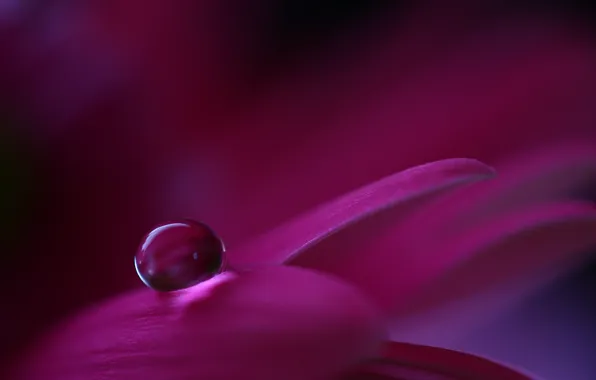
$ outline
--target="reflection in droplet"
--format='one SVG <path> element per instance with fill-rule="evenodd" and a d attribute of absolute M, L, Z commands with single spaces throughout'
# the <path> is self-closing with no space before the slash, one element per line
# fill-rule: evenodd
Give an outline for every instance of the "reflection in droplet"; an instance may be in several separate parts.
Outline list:
<path fill-rule="evenodd" d="M 222 241 L 209 227 L 202 223 L 190 220 L 163 224 L 154 229 L 143 239 L 135 257 L 135 267 L 140 278 L 148 287 L 158 291 L 173 291 L 190 287 L 208 279 L 221 272 L 223 266 L 225 249 Z"/>

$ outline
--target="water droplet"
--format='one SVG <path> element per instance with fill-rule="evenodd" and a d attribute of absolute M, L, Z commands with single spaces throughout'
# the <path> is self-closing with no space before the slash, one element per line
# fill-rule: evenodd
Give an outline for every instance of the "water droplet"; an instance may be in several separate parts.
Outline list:
<path fill-rule="evenodd" d="M 140 278 L 148 287 L 158 291 L 172 291 L 190 287 L 208 279 L 221 272 L 223 268 L 225 247 L 220 238 L 205 224 L 190 220 L 164 224 L 155 228 L 143 239 L 135 257 L 135 267 Z"/>

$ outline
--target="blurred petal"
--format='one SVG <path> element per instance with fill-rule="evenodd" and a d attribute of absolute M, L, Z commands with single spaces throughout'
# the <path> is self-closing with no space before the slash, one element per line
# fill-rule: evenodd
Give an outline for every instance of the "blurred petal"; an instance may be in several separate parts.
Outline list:
<path fill-rule="evenodd" d="M 477 226 L 458 238 L 430 252 L 418 252 L 415 268 L 420 272 L 420 281 L 427 280 L 424 288 L 398 309 L 395 321 L 394 337 L 402 340 L 444 345 L 474 327 L 489 323 L 497 314 L 509 308 L 517 301 L 580 262 L 586 250 L 596 245 L 596 209 L 593 204 L 564 202 L 544 205 L 528 210 L 523 210 Z"/>
<path fill-rule="evenodd" d="M 548 146 L 540 150 L 515 155 L 498 165 L 499 176 L 497 180 L 464 189 L 421 210 L 409 219 L 408 227 L 411 231 L 434 229 L 434 237 L 463 233 L 469 228 L 504 214 L 517 211 L 521 208 L 542 203 L 546 201 L 572 197 L 596 180 L 596 146 L 592 144 L 573 143 L 556 146 Z"/>
<path fill-rule="evenodd" d="M 238 257 L 233 259 L 233 264 L 246 265 L 264 263 L 279 263 L 286 262 L 293 265 L 306 266 L 328 260 L 335 261 L 335 257 L 331 256 L 329 251 L 311 253 L 310 249 L 318 243 L 345 228 L 383 210 L 393 209 L 392 215 L 398 218 L 406 210 L 461 186 L 486 179 L 493 175 L 493 169 L 478 161 L 469 159 L 449 159 L 418 166 L 385 178 L 341 197 L 314 210 L 265 235 L 251 244 L 240 249 Z M 308 249 L 307 255 L 303 256 Z"/>
<path fill-rule="evenodd" d="M 322 380 L 329 379 L 378 352 L 383 334 L 379 315 L 367 300 L 355 289 L 331 278 L 301 269 L 280 267 L 256 272 L 236 274 L 227 273 L 190 289 L 176 293 L 161 294 L 148 290 L 131 293 L 90 310 L 65 324 L 38 346 L 36 352 L 21 367 L 15 378 L 21 380 L 39 380 L 160 379 L 210 379 L 225 380 L 248 379 L 271 380 Z"/>
<path fill-rule="evenodd" d="M 345 380 L 362 380 L 366 379 L 379 380 L 403 379 L 414 380 L 525 380 L 538 379 L 522 372 L 481 357 L 447 349 L 394 342 L 389 342 L 385 346 L 382 356 L 359 369 L 353 376 L 348 376 Z"/>

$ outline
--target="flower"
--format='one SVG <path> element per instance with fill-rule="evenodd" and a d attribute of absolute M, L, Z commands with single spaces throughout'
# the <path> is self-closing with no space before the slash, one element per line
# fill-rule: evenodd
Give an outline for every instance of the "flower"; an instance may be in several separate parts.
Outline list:
<path fill-rule="evenodd" d="M 228 272 L 189 289 L 161 296 L 148 289 L 142 289 L 99 305 L 63 324 L 29 356 L 15 376 L 22 379 L 135 378 L 166 378 L 333 379 L 375 355 L 383 336 L 382 322 L 388 317 L 399 320 L 415 309 L 435 308 L 447 299 L 464 299 L 505 281 L 527 280 L 526 273 L 537 273 L 536 269 L 554 269 L 569 261 L 568 254 L 595 244 L 596 208 L 584 203 L 551 201 L 558 192 L 535 186 L 533 196 L 513 196 L 512 191 L 532 191 L 531 185 L 559 179 L 569 184 L 569 163 L 578 164 L 577 156 L 566 162 L 548 162 L 547 171 L 510 179 L 485 188 L 480 184 L 466 192 L 464 186 L 488 179 L 494 174 L 491 168 L 475 160 L 463 159 L 444 160 L 403 171 L 348 194 L 294 220 L 230 254 L 233 266 L 252 265 L 252 271 Z M 484 265 L 504 262 L 491 279 L 476 276 Z M 447 194 L 455 192 L 456 199 L 471 201 L 471 205 L 454 202 Z M 536 257 L 537 248 L 546 249 L 540 257 Z M 522 187 L 511 179 L 526 181 Z M 421 238 L 422 231 L 432 239 Z"/>
<path fill-rule="evenodd" d="M 5 57 L 0 68 L 3 85 L 16 91 L 5 94 L 34 126 L 30 131 L 42 169 L 38 210 L 30 215 L 35 228 L 24 228 L 14 249 L 14 269 L 3 278 L 5 290 L 19 282 L 19 292 L 6 291 L 1 296 L 12 313 L 2 332 L 6 348 L 25 341 L 74 310 L 134 287 L 138 283 L 129 264 L 138 239 L 152 224 L 184 214 L 209 221 L 231 246 L 236 246 L 341 193 L 406 167 L 453 156 L 476 157 L 492 164 L 506 175 L 526 160 L 514 158 L 516 152 L 569 139 L 595 142 L 591 96 L 594 80 L 594 48 L 590 36 L 549 17 L 501 18 L 475 26 L 464 13 L 421 10 L 412 14 L 400 30 L 381 21 L 383 29 L 363 28 L 361 43 L 343 36 L 350 46 L 299 53 L 295 65 L 278 65 L 280 75 L 260 76 L 247 69 L 261 64 L 251 58 L 259 40 L 253 12 L 230 12 L 230 3 L 205 1 L 175 4 L 149 0 L 140 7 L 137 2 L 81 2 L 78 6 L 43 3 L 33 12 L 18 6 L 2 20 L 0 45 Z M 569 170 L 583 167 L 593 158 L 573 146 L 545 156 L 553 162 L 562 161 Z M 422 338 L 405 316 L 429 308 L 423 303 L 403 312 L 411 335 Z M 546 181 L 544 201 L 559 200 L 565 193 L 549 194 L 555 179 Z M 442 240 L 456 250 L 459 242 L 455 233 Z M 547 164 L 529 167 L 529 174 L 548 171 Z M 443 38 L 440 44 L 431 44 L 437 34 Z M 473 281 L 464 269 L 465 285 Z M 473 205 L 491 203 L 493 197 Z M 570 178 L 570 189 L 579 184 Z M 520 174 L 518 185 L 526 186 Z M 466 198 L 451 201 L 461 205 Z"/>

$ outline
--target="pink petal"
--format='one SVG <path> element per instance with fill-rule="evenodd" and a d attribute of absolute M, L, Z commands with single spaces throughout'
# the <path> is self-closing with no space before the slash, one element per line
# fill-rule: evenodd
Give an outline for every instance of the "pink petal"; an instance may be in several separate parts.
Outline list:
<path fill-rule="evenodd" d="M 301 269 L 279 267 L 256 272 L 236 274 L 227 273 L 190 289 L 176 293 L 161 294 L 148 290 L 137 291 L 98 306 L 65 323 L 37 347 L 15 374 L 15 380 L 34 380 L 165 379 L 207 379 L 228 380 L 244 379 L 275 380 L 320 380 L 329 379 L 376 353 L 383 335 L 379 315 L 365 298 L 353 288 L 331 278 Z"/>
<path fill-rule="evenodd" d="M 561 198 L 569 198 L 589 185 L 596 179 L 596 146 L 592 144 L 575 143 L 556 146 L 547 146 L 540 150 L 515 155 L 498 165 L 499 179 L 465 189 L 418 213 L 418 217 L 410 219 L 409 227 L 413 229 L 436 228 L 435 234 L 447 234 L 464 233 L 467 228 L 521 208 Z"/>
<path fill-rule="evenodd" d="M 520 371 L 484 358 L 456 351 L 432 347 L 393 342 L 386 343 L 386 345 L 382 356 L 359 369 L 355 374 L 348 376 L 345 380 L 362 380 L 366 379 L 387 380 L 393 379 L 422 380 L 525 380 L 537 379 Z"/>
<path fill-rule="evenodd" d="M 461 186 L 486 179 L 493 175 L 493 170 L 484 164 L 472 159 L 449 159 L 419 166 L 400 172 L 347 194 L 289 222 L 244 247 L 240 248 L 231 265 L 262 265 L 262 263 L 280 263 L 285 262 L 293 265 L 306 266 L 317 264 L 322 260 L 335 260 L 331 256 L 325 257 L 310 251 L 317 243 L 346 228 L 384 210 L 391 209 L 393 216 L 399 217 L 409 209 Z"/>
<path fill-rule="evenodd" d="M 398 310 L 395 322 L 394 337 L 426 344 L 449 344 L 471 328 L 485 324 L 541 285 L 574 267 L 584 259 L 586 250 L 596 245 L 596 209 L 593 204 L 565 202 L 544 205 L 512 214 L 493 221 L 489 221 L 473 228 L 438 251 L 418 252 L 415 264 L 411 263 L 409 269 L 417 273 L 420 283 L 426 282 L 425 287 L 412 295 L 409 302 L 404 302 Z"/>

